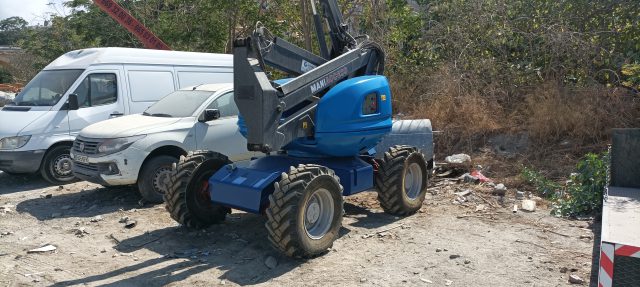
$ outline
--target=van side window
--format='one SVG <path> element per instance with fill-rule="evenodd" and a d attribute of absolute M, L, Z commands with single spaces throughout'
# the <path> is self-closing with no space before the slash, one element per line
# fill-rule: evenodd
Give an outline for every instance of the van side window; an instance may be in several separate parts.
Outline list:
<path fill-rule="evenodd" d="M 88 75 L 80 84 L 73 93 L 78 95 L 79 108 L 103 105 L 114 103 L 117 101 L 117 79 L 115 74 L 109 74 L 105 73 L 103 74 L 97 73 Z"/>
<path fill-rule="evenodd" d="M 223 95 L 219 97 L 210 104 L 206 109 L 219 109 L 221 117 L 237 116 L 240 113 L 234 101 L 234 95 L 233 91 Z"/>

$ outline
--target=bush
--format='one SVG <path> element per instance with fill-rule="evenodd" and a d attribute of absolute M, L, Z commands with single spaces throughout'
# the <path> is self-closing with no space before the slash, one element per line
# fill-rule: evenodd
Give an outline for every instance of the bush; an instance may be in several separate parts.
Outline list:
<path fill-rule="evenodd" d="M 557 215 L 566 216 L 574 216 L 591 215 L 600 211 L 602 207 L 603 193 L 605 187 L 607 183 L 607 174 L 609 162 L 609 154 L 606 152 L 601 154 L 588 153 L 576 166 L 577 172 L 570 175 L 569 180 L 563 185 L 554 182 L 546 178 L 537 172 L 527 168 L 522 171 L 522 177 L 528 182 L 534 185 L 540 194 L 554 201 L 553 208 L 553 213 Z"/>
<path fill-rule="evenodd" d="M 2 67 L 0 67 L 0 84 L 7 83 L 12 83 L 13 81 L 13 76 L 6 70 Z"/>

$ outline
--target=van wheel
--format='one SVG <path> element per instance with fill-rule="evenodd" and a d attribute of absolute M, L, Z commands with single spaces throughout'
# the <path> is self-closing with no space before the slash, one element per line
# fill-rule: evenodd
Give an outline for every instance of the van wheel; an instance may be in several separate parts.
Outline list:
<path fill-rule="evenodd" d="M 178 162 L 178 159 L 174 157 L 165 155 L 161 155 L 149 159 L 142 168 L 138 180 L 138 188 L 141 195 L 147 202 L 154 203 L 162 203 L 164 194 L 168 187 L 169 181 L 172 171 L 172 165 Z"/>
<path fill-rule="evenodd" d="M 49 182 L 57 185 L 66 184 L 72 182 L 75 178 L 72 172 L 72 160 L 70 156 L 70 146 L 57 146 L 48 151 L 43 160 L 40 170 L 42 177 Z"/>

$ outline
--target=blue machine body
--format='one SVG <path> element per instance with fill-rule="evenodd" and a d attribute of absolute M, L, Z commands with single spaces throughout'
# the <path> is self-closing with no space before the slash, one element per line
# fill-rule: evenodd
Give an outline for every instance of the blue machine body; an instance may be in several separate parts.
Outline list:
<path fill-rule="evenodd" d="M 316 164 L 328 167 L 335 171 L 344 188 L 343 195 L 349 195 L 370 189 L 374 186 L 373 181 L 373 166 L 360 158 L 362 154 L 372 150 L 385 135 L 391 131 L 392 123 L 391 93 L 387 79 L 383 76 L 362 76 L 343 81 L 332 88 L 319 100 L 314 119 L 314 136 L 298 138 L 284 147 L 288 155 L 267 156 L 252 160 L 247 167 L 237 167 L 229 165 L 215 173 L 209 180 L 209 192 L 213 202 L 249 212 L 260 213 L 268 204 L 268 196 L 273 193 L 274 183 L 279 180 L 283 172 L 288 172 L 290 167 L 302 164 Z M 243 120 L 240 116 L 238 123 L 241 133 L 246 136 L 246 128 Z"/>

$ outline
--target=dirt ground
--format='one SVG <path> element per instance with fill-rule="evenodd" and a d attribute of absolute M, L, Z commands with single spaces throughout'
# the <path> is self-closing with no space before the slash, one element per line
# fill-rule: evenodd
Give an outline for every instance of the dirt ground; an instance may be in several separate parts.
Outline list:
<path fill-rule="evenodd" d="M 78 285 L 101 286 L 215 286 L 219 285 L 306 286 L 567 286 L 569 275 L 574 274 L 587 281 L 582 285 L 587 286 L 592 272 L 592 254 L 598 231 L 589 221 L 574 221 L 552 217 L 541 201 L 536 212 L 512 212 L 515 191 L 509 190 L 502 206 L 490 193 L 490 189 L 482 186 L 466 186 L 446 181 L 436 183 L 419 213 L 405 219 L 383 214 L 372 191 L 347 198 L 341 236 L 327 254 L 311 260 L 294 260 L 282 256 L 269 245 L 262 216 L 234 211 L 223 224 L 199 232 L 185 229 L 172 220 L 162 205 L 140 205 L 138 193 L 132 188 L 107 188 L 85 182 L 74 183 L 61 187 L 48 185 L 37 176 L 15 177 L 0 172 L 0 266 L 0 286 L 69 286 Z M 31 250 L 48 244 L 55 246 L 57 250 L 41 253 L 26 253 Z M 471 188 L 474 193 L 456 202 L 455 192 Z M 138 222 L 132 229 L 120 222 L 123 216 Z"/>

